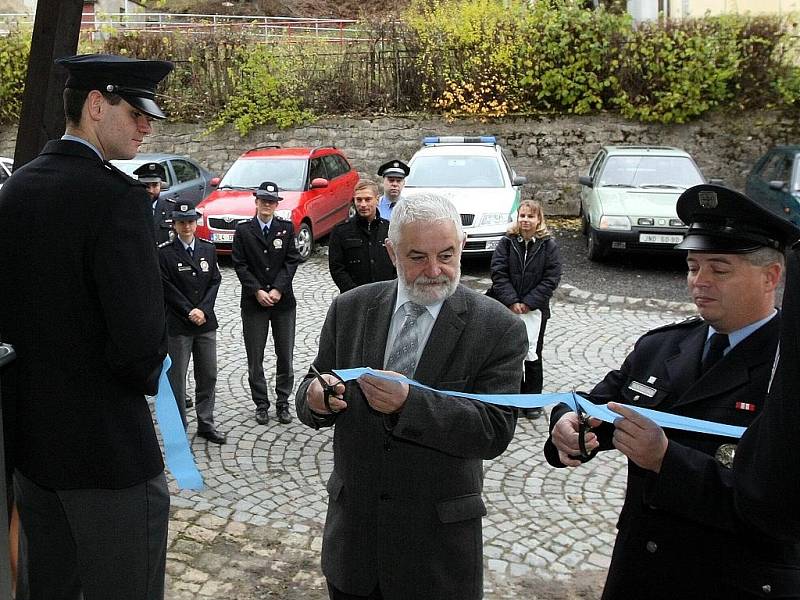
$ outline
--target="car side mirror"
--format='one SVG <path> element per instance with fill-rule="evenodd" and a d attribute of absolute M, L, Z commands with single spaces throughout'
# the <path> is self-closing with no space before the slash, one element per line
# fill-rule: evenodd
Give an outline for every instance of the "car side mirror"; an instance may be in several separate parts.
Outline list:
<path fill-rule="evenodd" d="M 782 191 L 785 187 L 785 182 L 781 180 L 771 180 L 773 181 L 769 181 L 769 188 L 773 190 Z"/>
<path fill-rule="evenodd" d="M 221 178 L 219 177 L 213 177 L 210 181 L 210 185 L 213 187 L 218 187 L 221 180 Z"/>
<path fill-rule="evenodd" d="M 592 177 L 585 175 L 583 175 L 578 177 L 578 181 L 580 185 L 586 186 L 592 188 L 593 186 L 593 182 Z"/>
<path fill-rule="evenodd" d="M 160 192 L 165 192 L 169 190 L 170 189 L 170 185 L 166 182 L 162 181 L 160 185 Z"/>
<path fill-rule="evenodd" d="M 527 183 L 527 178 L 524 176 L 514 175 L 513 179 L 512 180 L 512 186 L 516 187 L 517 186 L 521 186 Z"/>
<path fill-rule="evenodd" d="M 311 189 L 314 189 L 323 188 L 327 187 L 329 183 L 327 179 L 323 178 L 316 178 L 311 181 Z"/>
<path fill-rule="evenodd" d="M 709 178 L 708 183 L 711 184 L 723 186 L 725 185 L 724 179 L 720 178 Z"/>

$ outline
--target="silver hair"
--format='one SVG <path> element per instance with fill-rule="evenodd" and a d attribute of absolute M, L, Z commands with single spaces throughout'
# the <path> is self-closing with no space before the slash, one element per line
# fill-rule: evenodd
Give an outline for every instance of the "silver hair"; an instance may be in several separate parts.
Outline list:
<path fill-rule="evenodd" d="M 780 265 L 783 268 L 785 264 L 785 255 L 780 251 L 773 248 L 766 247 L 762 247 L 752 252 L 741 254 L 741 255 L 746 261 L 755 266 L 764 267 L 776 263 Z"/>
<path fill-rule="evenodd" d="M 416 193 L 402 197 L 394 207 L 392 212 L 388 234 L 389 239 L 396 248 L 399 244 L 401 228 L 405 225 L 414 222 L 434 222 L 442 220 L 451 220 L 455 226 L 459 241 L 463 241 L 465 236 L 462 226 L 460 214 L 450 200 L 440 195 L 432 193 Z"/>

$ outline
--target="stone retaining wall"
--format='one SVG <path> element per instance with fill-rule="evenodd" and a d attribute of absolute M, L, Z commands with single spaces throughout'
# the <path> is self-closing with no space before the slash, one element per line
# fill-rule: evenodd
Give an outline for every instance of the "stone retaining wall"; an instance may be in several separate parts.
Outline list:
<path fill-rule="evenodd" d="M 727 184 L 740 189 L 753 162 L 772 145 L 800 142 L 800 121 L 796 112 L 761 111 L 710 115 L 702 120 L 683 125 L 644 124 L 627 121 L 614 115 L 528 119 L 515 118 L 483 123 L 476 120 L 459 120 L 451 123 L 440 118 L 397 116 L 362 118 L 336 117 L 323 119 L 309 126 L 281 130 L 261 129 L 243 138 L 231 127 L 206 135 L 201 124 L 157 123 L 155 131 L 141 151 L 166 152 L 190 155 L 219 175 L 245 150 L 270 144 L 293 145 L 335 145 L 343 150 L 362 174 L 373 177 L 378 165 L 391 158 L 409 159 L 426 135 L 495 134 L 503 146 L 513 168 L 528 179 L 524 194 L 543 201 L 547 214 L 574 215 L 578 212 L 577 174 L 584 172 L 596 152 L 603 144 L 652 144 L 676 146 L 691 153 L 706 176 L 724 179 Z M 0 155 L 13 156 L 15 128 L 0 126 Z"/>

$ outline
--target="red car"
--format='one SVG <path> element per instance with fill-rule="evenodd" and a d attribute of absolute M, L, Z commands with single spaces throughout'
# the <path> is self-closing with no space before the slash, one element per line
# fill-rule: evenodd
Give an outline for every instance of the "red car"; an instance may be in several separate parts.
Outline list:
<path fill-rule="evenodd" d="M 272 181 L 278 185 L 282 199 L 275 214 L 292 222 L 295 230 L 297 248 L 304 261 L 311 255 L 315 240 L 327 234 L 337 224 L 347 218 L 352 205 L 353 191 L 359 177 L 342 152 L 334 147 L 300 148 L 269 147 L 249 151 L 240 156 L 220 180 L 216 180 L 217 189 L 197 206 L 203 217 L 198 223 L 197 235 L 213 242 L 219 254 L 230 254 L 235 228 L 239 222 L 253 218 L 255 211 L 254 191 L 263 181 Z"/>

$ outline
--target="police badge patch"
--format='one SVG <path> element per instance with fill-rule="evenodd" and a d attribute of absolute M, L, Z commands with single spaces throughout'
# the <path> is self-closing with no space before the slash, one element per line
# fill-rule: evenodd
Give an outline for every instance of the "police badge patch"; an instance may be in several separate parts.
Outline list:
<path fill-rule="evenodd" d="M 209 268 L 209 264 L 205 258 L 202 258 L 200 262 L 200 267 L 203 272 L 208 272 L 210 267 Z"/>

